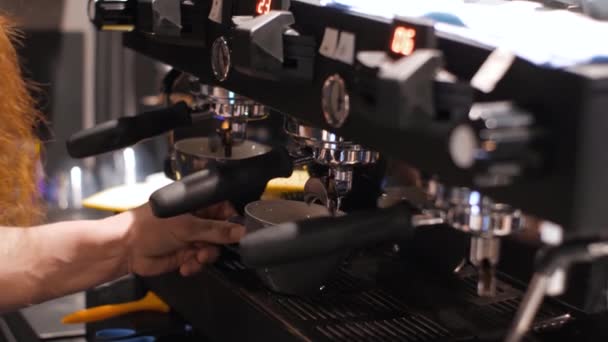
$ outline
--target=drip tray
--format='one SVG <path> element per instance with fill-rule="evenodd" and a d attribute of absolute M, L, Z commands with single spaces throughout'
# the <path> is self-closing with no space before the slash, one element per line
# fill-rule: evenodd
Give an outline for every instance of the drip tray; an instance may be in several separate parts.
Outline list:
<path fill-rule="evenodd" d="M 226 341 L 249 340 L 318 341 L 434 341 L 499 340 L 509 326 L 522 297 L 521 291 L 501 281 L 498 287 L 497 296 L 493 298 L 479 298 L 476 294 L 476 277 L 472 269 L 448 280 L 429 279 L 410 270 L 404 269 L 402 260 L 380 259 L 365 259 L 364 267 L 356 263 L 340 270 L 318 295 L 311 297 L 300 297 L 281 295 L 266 290 L 252 273 L 237 260 L 222 260 L 217 266 L 197 279 L 185 280 L 179 277 L 149 280 L 149 285 L 190 322 L 209 336 L 211 340 Z M 559 304 L 546 302 L 537 318 L 535 328 L 537 332 L 556 329 L 573 319 L 570 312 Z"/>

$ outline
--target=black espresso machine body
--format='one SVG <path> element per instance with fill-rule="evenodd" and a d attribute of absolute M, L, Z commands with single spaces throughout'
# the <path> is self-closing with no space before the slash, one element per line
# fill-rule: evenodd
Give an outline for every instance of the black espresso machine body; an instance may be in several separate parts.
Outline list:
<path fill-rule="evenodd" d="M 352 140 L 376 152 L 391 164 L 401 164 L 416 172 L 415 188 L 426 190 L 421 201 L 408 192 L 388 192 L 384 178 L 385 195 L 374 209 L 376 191 L 353 193 L 349 200 L 364 204 L 344 217 L 297 223 L 296 228 L 317 227 L 293 240 L 256 235 L 243 241 L 240 251 L 229 250 L 216 265 L 195 278 L 185 279 L 173 274 L 143 281 L 211 340 L 428 341 L 521 340 L 526 332 L 531 340 L 579 339 L 596 340 L 601 335 L 606 304 L 606 268 L 600 259 L 608 252 L 603 239 L 608 213 L 604 208 L 608 186 L 608 160 L 602 149 L 608 142 L 602 110 L 608 102 L 608 64 L 583 64 L 562 68 L 539 65 L 494 47 L 437 30 L 432 21 L 407 17 L 388 18 L 314 0 L 259 0 L 117 1 L 92 1 L 92 21 L 101 29 L 123 29 L 124 46 L 169 65 L 203 85 L 223 88 L 321 131 L 342 137 L 331 144 L 347 145 L 352 156 Z M 336 250 L 349 250 L 349 256 L 317 295 L 298 296 L 276 293 L 261 284 L 249 267 L 321 256 Z M 119 132 L 125 144 L 191 124 L 203 117 L 218 116 L 204 108 L 188 109 L 178 103 L 163 114 L 180 117 L 158 131 L 147 127 L 145 134 L 131 134 L 145 125 L 132 125 Z M 256 167 L 261 181 L 287 175 L 298 158 L 278 153 L 282 167 L 264 170 L 260 161 L 244 167 Z M 329 178 L 345 175 L 343 161 L 323 147 L 312 159 L 329 164 Z M 228 193 L 237 194 L 238 186 L 252 180 L 231 169 L 214 170 L 213 177 L 235 181 Z M 180 205 L 230 199 L 217 193 L 190 197 Z M 160 210 L 174 197 L 150 198 L 160 216 L 178 212 Z M 531 233 L 518 234 L 524 216 Z M 408 225 L 407 233 L 393 228 Z M 343 243 L 326 242 L 341 236 Z M 185 184 L 197 179 L 178 180 Z"/>
<path fill-rule="evenodd" d="M 136 30 L 124 35 L 125 46 L 196 76 L 204 83 L 220 85 L 313 125 L 334 131 L 393 157 L 401 159 L 429 173 L 436 174 L 446 183 L 477 188 L 504 203 L 514 203 L 525 212 L 561 224 L 571 236 L 596 236 L 608 221 L 608 215 L 601 204 L 601 189 L 608 187 L 598 175 L 603 175 L 608 163 L 597 150 L 604 136 L 601 113 L 605 99 L 607 82 L 603 76 L 604 65 L 586 65 L 565 69 L 544 68 L 516 57 L 491 94 L 469 93 L 471 89 L 445 89 L 436 84 L 435 105 L 441 106 L 440 99 L 452 108 L 452 118 L 438 113 L 422 115 L 396 111 L 410 108 L 394 103 L 379 103 L 373 88 L 382 87 L 382 78 L 370 83 L 366 70 L 355 62 L 350 65 L 316 53 L 327 28 L 356 33 L 356 52 L 388 51 L 396 22 L 344 11 L 340 8 L 324 7 L 313 1 L 291 1 L 288 8 L 294 18 L 305 18 L 292 25 L 307 42 L 296 44 L 293 54 L 302 53 L 314 67 L 314 72 L 302 72 L 300 77 L 291 76 L 288 72 L 274 74 L 271 80 L 264 69 L 256 75 L 255 66 L 240 68 L 236 64 L 227 80 L 219 82 L 213 74 L 211 58 L 211 47 L 217 38 L 243 33 L 234 27 L 232 16 L 256 14 L 247 9 L 255 7 L 255 1 L 236 1 L 224 3 L 222 25 L 208 19 L 207 39 L 195 40 L 179 37 L 165 37 Z M 487 187 L 475 181 L 476 170 L 463 170 L 455 166 L 446 148 L 450 130 L 470 105 L 475 95 L 477 101 L 508 100 L 533 113 L 538 125 L 551 134 L 549 147 L 542 150 L 546 169 L 507 186 Z M 446 70 L 463 80 L 470 80 L 493 50 L 488 47 L 438 36 L 434 47 L 441 51 Z M 333 74 L 338 74 L 344 79 L 350 95 L 351 109 L 346 123 L 340 127 L 331 127 L 324 118 L 321 97 L 324 82 Z M 387 95 L 381 99 L 399 102 L 399 89 L 394 89 L 397 93 Z M 232 54 L 238 56 L 239 51 L 235 45 Z M 290 45 L 285 41 L 286 55 Z"/>

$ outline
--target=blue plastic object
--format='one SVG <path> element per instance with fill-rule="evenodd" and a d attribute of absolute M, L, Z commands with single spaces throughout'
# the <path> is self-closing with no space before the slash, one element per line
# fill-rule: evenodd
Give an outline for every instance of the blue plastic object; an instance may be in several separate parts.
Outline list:
<path fill-rule="evenodd" d="M 136 335 L 136 331 L 131 329 L 105 329 L 97 332 L 96 333 L 96 338 L 100 340 L 112 340 L 125 338 L 129 337 L 134 336 Z"/>
<path fill-rule="evenodd" d="M 156 340 L 156 338 L 152 336 L 140 336 L 138 337 L 131 338 L 125 339 L 121 339 L 116 341 L 125 342 L 155 342 Z"/>
<path fill-rule="evenodd" d="M 106 329 L 96 332 L 96 339 L 99 341 L 109 341 L 132 342 L 155 342 L 156 338 L 152 336 L 137 336 L 137 331 L 130 329 Z"/>

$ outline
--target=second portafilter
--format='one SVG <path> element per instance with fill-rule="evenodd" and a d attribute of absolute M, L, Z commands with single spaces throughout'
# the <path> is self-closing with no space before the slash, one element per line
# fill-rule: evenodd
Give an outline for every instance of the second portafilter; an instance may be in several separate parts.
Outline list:
<path fill-rule="evenodd" d="M 219 122 L 217 132 L 225 151 L 225 156 L 229 158 L 232 154 L 232 147 L 243 143 L 247 137 L 247 123 L 251 121 L 260 120 L 267 118 L 269 113 L 266 107 L 254 101 L 221 87 L 207 85 L 200 83 L 195 77 L 190 77 L 190 92 L 193 98 L 194 106 L 203 110 L 211 112 Z"/>
<path fill-rule="evenodd" d="M 163 95 L 166 99 L 166 107 L 159 109 L 113 120 L 108 121 L 76 133 L 67 142 L 68 153 L 75 158 L 85 158 L 131 146 L 143 140 L 170 132 L 169 143 L 172 149 L 175 143 L 172 131 L 179 128 L 188 127 L 203 122 L 213 126 L 214 122 L 219 122 L 216 139 L 223 145 L 225 157 L 230 157 L 232 153 L 232 147 L 246 141 L 246 125 L 248 121 L 264 119 L 268 116 L 268 111 L 265 106 L 220 87 L 203 85 L 194 77 L 188 77 L 189 87 L 188 94 L 182 97 L 183 101 L 174 104 L 170 104 L 176 81 L 183 75 L 177 71 L 173 70 L 168 73 L 163 82 Z"/>
<path fill-rule="evenodd" d="M 478 286 L 477 291 L 479 296 L 494 296 L 496 292 L 496 268 L 499 262 L 501 239 L 520 230 L 524 227 L 524 218 L 522 212 L 508 205 L 496 202 L 477 191 L 462 187 L 447 187 L 434 179 L 427 181 L 427 191 L 434 209 L 441 213 L 445 219 L 445 223 L 454 228 L 470 235 L 470 244 L 469 261 L 478 271 Z"/>
<path fill-rule="evenodd" d="M 286 117 L 285 130 L 297 144 L 298 148 L 309 149 L 314 163 L 328 167 L 327 175 L 317 178 L 310 178 L 305 187 L 305 192 L 324 204 L 333 212 L 341 209 L 342 199 L 351 191 L 353 184 L 354 167 L 375 164 L 379 159 L 379 153 L 347 140 L 329 131 L 305 125 L 296 119 Z"/>

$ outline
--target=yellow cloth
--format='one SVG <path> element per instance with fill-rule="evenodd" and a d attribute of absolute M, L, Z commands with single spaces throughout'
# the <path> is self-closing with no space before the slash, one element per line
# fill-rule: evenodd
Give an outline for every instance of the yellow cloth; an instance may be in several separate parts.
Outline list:
<path fill-rule="evenodd" d="M 130 185 L 123 185 L 105 190 L 91 196 L 83 201 L 83 207 L 106 211 L 116 212 L 121 212 L 129 210 L 145 204 L 153 192 L 173 182 L 160 173 L 149 177 L 146 182 Z M 275 198 L 284 193 L 299 192 L 303 191 L 304 185 L 309 178 L 308 171 L 296 170 L 290 178 L 279 178 L 271 180 L 268 184 L 264 196 L 266 198 Z"/>

